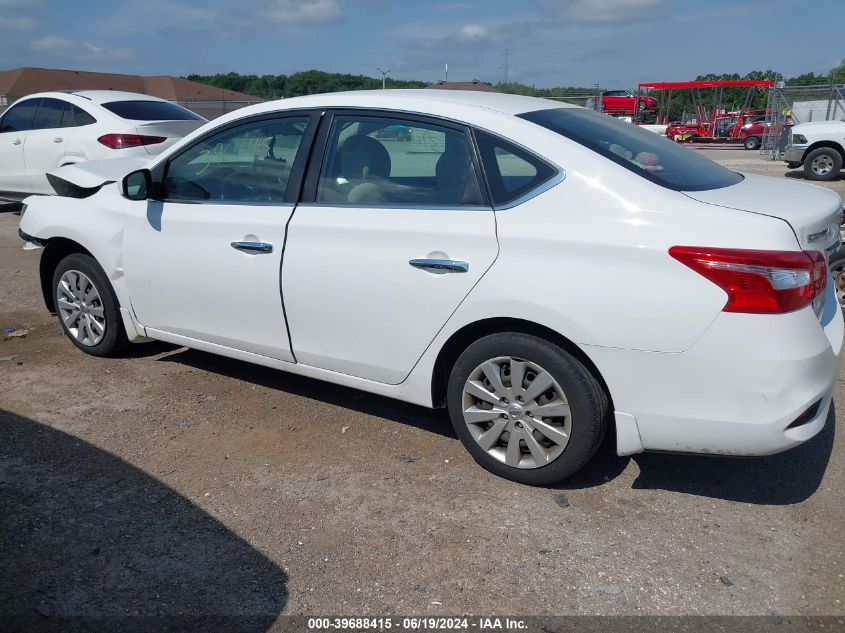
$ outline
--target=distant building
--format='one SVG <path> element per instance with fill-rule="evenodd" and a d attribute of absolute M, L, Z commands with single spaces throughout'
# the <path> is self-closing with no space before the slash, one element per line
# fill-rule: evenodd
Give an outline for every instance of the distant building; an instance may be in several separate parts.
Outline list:
<path fill-rule="evenodd" d="M 453 82 L 439 81 L 428 86 L 429 89 L 457 90 L 464 90 L 488 92 L 500 92 L 491 85 L 477 80 L 462 82 Z"/>
<path fill-rule="evenodd" d="M 142 93 L 179 103 L 208 118 L 213 118 L 238 107 L 264 101 L 261 98 L 192 81 L 183 78 L 170 76 L 145 76 L 25 67 L 0 72 L 0 111 L 20 98 L 38 92 L 87 89 L 116 90 Z"/>

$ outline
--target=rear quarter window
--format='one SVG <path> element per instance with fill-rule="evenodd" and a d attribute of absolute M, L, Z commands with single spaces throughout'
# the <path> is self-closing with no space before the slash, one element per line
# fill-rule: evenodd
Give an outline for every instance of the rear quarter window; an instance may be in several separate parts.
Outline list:
<path fill-rule="evenodd" d="M 128 120 L 143 121 L 182 120 L 203 120 L 201 117 L 186 109 L 173 103 L 153 101 L 140 100 L 138 101 L 118 101 L 101 104 L 104 108 L 120 117 Z"/>
<path fill-rule="evenodd" d="M 518 116 L 572 140 L 646 179 L 666 188 L 679 191 L 701 191 L 727 187 L 742 181 L 742 176 L 698 154 L 695 150 L 683 147 L 655 133 L 626 122 L 582 108 L 553 109 L 518 114 Z"/>
<path fill-rule="evenodd" d="M 479 130 L 475 130 L 476 141 L 494 205 L 501 206 L 510 204 L 546 183 L 557 174 L 557 169 L 526 150 L 492 134 Z"/>

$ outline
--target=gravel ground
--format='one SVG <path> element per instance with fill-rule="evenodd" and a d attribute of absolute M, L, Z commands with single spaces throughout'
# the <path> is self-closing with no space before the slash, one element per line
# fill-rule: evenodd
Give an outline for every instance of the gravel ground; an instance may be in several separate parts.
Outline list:
<path fill-rule="evenodd" d="M 37 277 L 38 251 L 21 251 L 15 214 L 0 212 L 0 324 L 26 336 L 0 336 L 0 574 L 0 614 L 37 615 L 47 621 L 60 615 L 193 614 L 251 617 L 255 630 L 265 630 L 282 614 L 734 614 L 845 615 L 845 518 L 843 438 L 832 412 L 822 433 L 801 448 L 763 460 L 652 455 L 618 458 L 607 445 L 585 471 L 558 489 L 527 488 L 496 478 L 477 467 L 453 435 L 445 414 L 195 351 L 155 343 L 135 346 L 129 359 L 96 359 L 77 352 L 42 306 Z M 734 168 L 784 176 L 783 163 L 765 163 L 749 151 L 698 149 Z M 835 391 L 836 411 L 845 406 L 842 378 Z M 845 196 L 845 178 L 830 185 Z"/>

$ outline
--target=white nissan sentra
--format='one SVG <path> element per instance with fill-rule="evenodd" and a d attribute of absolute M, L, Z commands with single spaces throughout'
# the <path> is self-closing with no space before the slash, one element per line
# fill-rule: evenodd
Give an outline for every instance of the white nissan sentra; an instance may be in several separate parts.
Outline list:
<path fill-rule="evenodd" d="M 534 98 L 487 93 L 408 90 L 317 95 L 255 105 L 212 121 L 156 157 L 93 162 L 60 169 L 53 175 L 64 195 L 29 197 L 20 236 L 44 248 L 40 268 L 43 296 L 75 346 L 98 357 L 117 353 L 128 341 L 162 340 L 431 407 L 447 407 L 455 431 L 476 461 L 490 471 L 521 483 L 543 485 L 565 479 L 587 463 L 610 427 L 620 456 L 650 450 L 761 456 L 788 449 L 817 435 L 828 417 L 844 326 L 825 257 L 838 248 L 842 201 L 834 192 L 805 184 L 733 172 L 650 132 L 585 109 Z"/>

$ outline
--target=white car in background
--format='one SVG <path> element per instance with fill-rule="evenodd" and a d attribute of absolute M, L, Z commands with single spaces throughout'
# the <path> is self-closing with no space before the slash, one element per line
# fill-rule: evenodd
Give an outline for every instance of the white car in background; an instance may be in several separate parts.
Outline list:
<path fill-rule="evenodd" d="M 30 196 L 20 224 L 21 238 L 44 247 L 39 270 L 44 299 L 75 346 L 96 357 L 117 353 L 130 341 L 154 338 L 431 407 L 447 407 L 456 433 L 477 462 L 494 473 L 526 484 L 545 485 L 568 477 L 588 462 L 611 424 L 619 455 L 650 450 L 766 456 L 812 438 L 825 426 L 838 369 L 844 324 L 826 266 L 826 254 L 838 248 L 842 200 L 834 192 L 797 182 L 735 173 L 656 134 L 585 109 L 530 97 L 481 92 L 379 91 L 301 97 L 248 107 L 211 122 L 159 156 L 135 161 L 97 161 L 59 170 L 56 178 L 85 183 L 84 197 Z"/>
<path fill-rule="evenodd" d="M 30 95 L 15 102 L 0 116 L 0 197 L 19 197 L 32 193 L 54 193 L 46 174 L 62 166 L 100 158 L 146 156 L 160 152 L 205 123 L 205 119 L 178 105 L 149 95 L 105 90 L 80 90 L 67 92 L 47 92 Z"/>
<path fill-rule="evenodd" d="M 790 130 L 783 158 L 791 170 L 803 165 L 805 177 L 810 180 L 829 181 L 837 179 L 841 172 L 845 158 L 845 121 L 834 120 L 803 123 L 793 126 Z"/>

